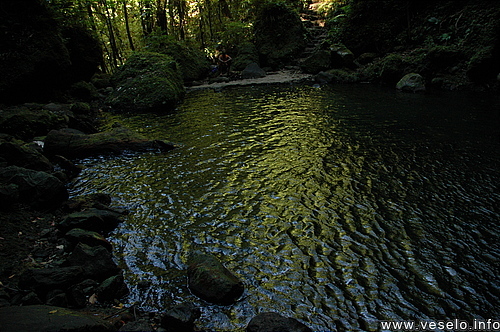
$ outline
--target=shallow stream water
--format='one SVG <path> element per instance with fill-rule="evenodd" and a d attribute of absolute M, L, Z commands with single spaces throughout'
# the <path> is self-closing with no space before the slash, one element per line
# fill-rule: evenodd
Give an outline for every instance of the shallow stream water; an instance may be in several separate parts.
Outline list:
<path fill-rule="evenodd" d="M 394 92 L 368 85 L 323 87 L 287 86 L 234 88 L 220 91 L 209 90 L 190 92 L 179 109 L 168 114 L 108 115 L 108 123 L 117 121 L 151 138 L 161 138 L 178 143 L 180 147 L 168 153 L 135 153 L 81 160 L 86 169 L 72 185 L 72 195 L 103 192 L 113 195 L 113 205 L 125 207 L 132 212 L 112 235 L 116 258 L 124 269 L 131 292 L 127 302 L 149 310 L 162 310 L 190 300 L 202 307 L 202 316 L 196 326 L 208 330 L 243 330 L 249 320 L 258 312 L 273 311 L 298 319 L 316 331 L 380 331 L 379 320 L 480 319 L 500 319 L 500 121 L 500 98 L 475 94 L 414 95 Z M 246 284 L 245 296 L 235 305 L 225 307 L 207 304 L 192 295 L 187 287 L 186 258 L 191 249 L 201 249 L 216 256 Z"/>

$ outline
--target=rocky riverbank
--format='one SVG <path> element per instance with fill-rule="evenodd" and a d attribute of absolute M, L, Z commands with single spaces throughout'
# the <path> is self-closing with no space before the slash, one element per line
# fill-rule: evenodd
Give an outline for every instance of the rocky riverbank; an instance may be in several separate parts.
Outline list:
<path fill-rule="evenodd" d="M 96 121 L 100 111 L 84 103 L 64 104 L 27 104 L 3 107 L 0 113 L 0 123 L 4 132 L 0 137 L 0 272 L 0 325 L 3 331 L 63 330 L 150 331 L 194 331 L 201 310 L 188 302 L 158 313 L 142 312 L 134 307 L 126 307 L 121 303 L 129 292 L 122 271 L 113 258 L 113 246 L 106 238 L 126 217 L 127 212 L 110 207 L 112 198 L 105 193 L 70 198 L 66 186 L 81 170 L 75 159 L 106 154 L 119 154 L 126 151 L 165 153 L 175 148 L 175 144 L 161 140 L 150 140 L 118 124 L 106 131 L 99 132 Z M 244 283 L 223 266 L 216 257 L 202 253 L 190 253 L 186 273 L 192 293 L 208 303 L 228 306 L 238 301 L 244 291 Z M 292 331 L 310 331 L 306 326 L 292 318 L 283 317 L 276 313 L 262 313 L 249 322 L 247 331 L 265 331 L 269 326 Z"/>

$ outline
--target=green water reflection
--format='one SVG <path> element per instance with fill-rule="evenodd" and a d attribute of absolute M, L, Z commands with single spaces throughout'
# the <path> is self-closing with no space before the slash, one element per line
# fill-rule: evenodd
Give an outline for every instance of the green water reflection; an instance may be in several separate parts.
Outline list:
<path fill-rule="evenodd" d="M 498 224 L 499 217 L 498 172 L 499 156 L 494 98 L 472 99 L 465 95 L 441 96 L 405 95 L 368 86 L 357 86 L 321 88 L 286 86 L 191 92 L 178 110 L 170 114 L 109 115 L 108 122 L 117 121 L 152 138 L 160 137 L 179 143 L 179 148 L 166 154 L 150 153 L 83 160 L 87 168 L 73 186 L 74 195 L 102 190 L 113 195 L 115 205 L 127 206 L 132 212 L 112 237 L 117 256 L 125 270 L 132 292 L 129 301 L 150 309 L 160 310 L 180 302 L 193 301 L 204 307 L 199 326 L 206 329 L 242 330 L 250 318 L 260 311 L 275 311 L 302 320 L 314 330 L 364 331 L 379 329 L 378 320 L 398 319 L 499 318 L 500 281 L 498 275 L 500 256 Z M 185 259 L 187 251 L 198 247 L 217 256 L 244 281 L 247 289 L 243 300 L 230 307 L 209 306 L 190 294 L 186 286 Z M 140 287 L 143 281 L 150 281 L 150 286 Z"/>

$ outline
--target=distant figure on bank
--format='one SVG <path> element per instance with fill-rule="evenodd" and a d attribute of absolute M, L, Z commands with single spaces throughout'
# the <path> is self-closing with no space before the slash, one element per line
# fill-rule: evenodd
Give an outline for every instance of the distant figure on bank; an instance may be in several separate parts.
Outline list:
<path fill-rule="evenodd" d="M 232 58 L 227 54 L 225 49 L 223 49 L 217 59 L 218 64 L 218 68 L 221 75 L 225 75 L 224 74 L 228 75 L 230 70 L 230 66 Z"/>

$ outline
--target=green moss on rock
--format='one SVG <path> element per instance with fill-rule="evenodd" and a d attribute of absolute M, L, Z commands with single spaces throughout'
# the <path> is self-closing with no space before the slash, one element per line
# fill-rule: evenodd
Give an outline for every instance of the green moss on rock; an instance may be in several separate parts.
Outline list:
<path fill-rule="evenodd" d="M 114 108 L 118 110 L 137 111 L 157 111 L 168 110 L 174 107 L 184 96 L 184 90 L 182 74 L 178 65 L 172 57 L 163 54 L 151 52 L 135 52 L 129 58 L 125 64 L 113 76 L 112 81 L 115 85 L 115 89 L 107 99 L 107 103 Z"/>
<path fill-rule="evenodd" d="M 261 61 L 261 66 L 270 66 L 274 68 L 278 68 L 291 63 L 303 50 L 307 44 L 306 35 L 306 31 L 302 23 L 298 14 L 285 4 L 280 2 L 270 2 L 263 5 L 259 12 L 254 26 L 255 40 L 255 45 L 257 46 Z"/>
<path fill-rule="evenodd" d="M 169 40 L 157 46 L 149 46 L 148 48 L 153 51 L 170 56 L 180 65 L 180 68 L 184 82 L 190 82 L 201 79 L 207 75 L 210 65 L 210 63 L 204 53 L 200 50 L 186 43 L 172 40 Z"/>
<path fill-rule="evenodd" d="M 255 63 L 259 64 L 259 57 L 258 52 L 256 47 L 253 43 L 249 42 L 244 42 L 237 46 L 237 55 L 233 58 L 232 69 L 237 71 L 241 71 L 245 69 L 247 65 L 251 63 Z"/>
<path fill-rule="evenodd" d="M 69 119 L 64 114 L 58 113 L 43 109 L 30 109 L 24 106 L 20 106 L 18 107 L 11 107 L 6 109 L 0 110 L 0 125 L 3 133 L 6 133 L 20 139 L 27 140 L 37 136 L 45 136 L 50 130 L 63 128 L 67 126 Z"/>

